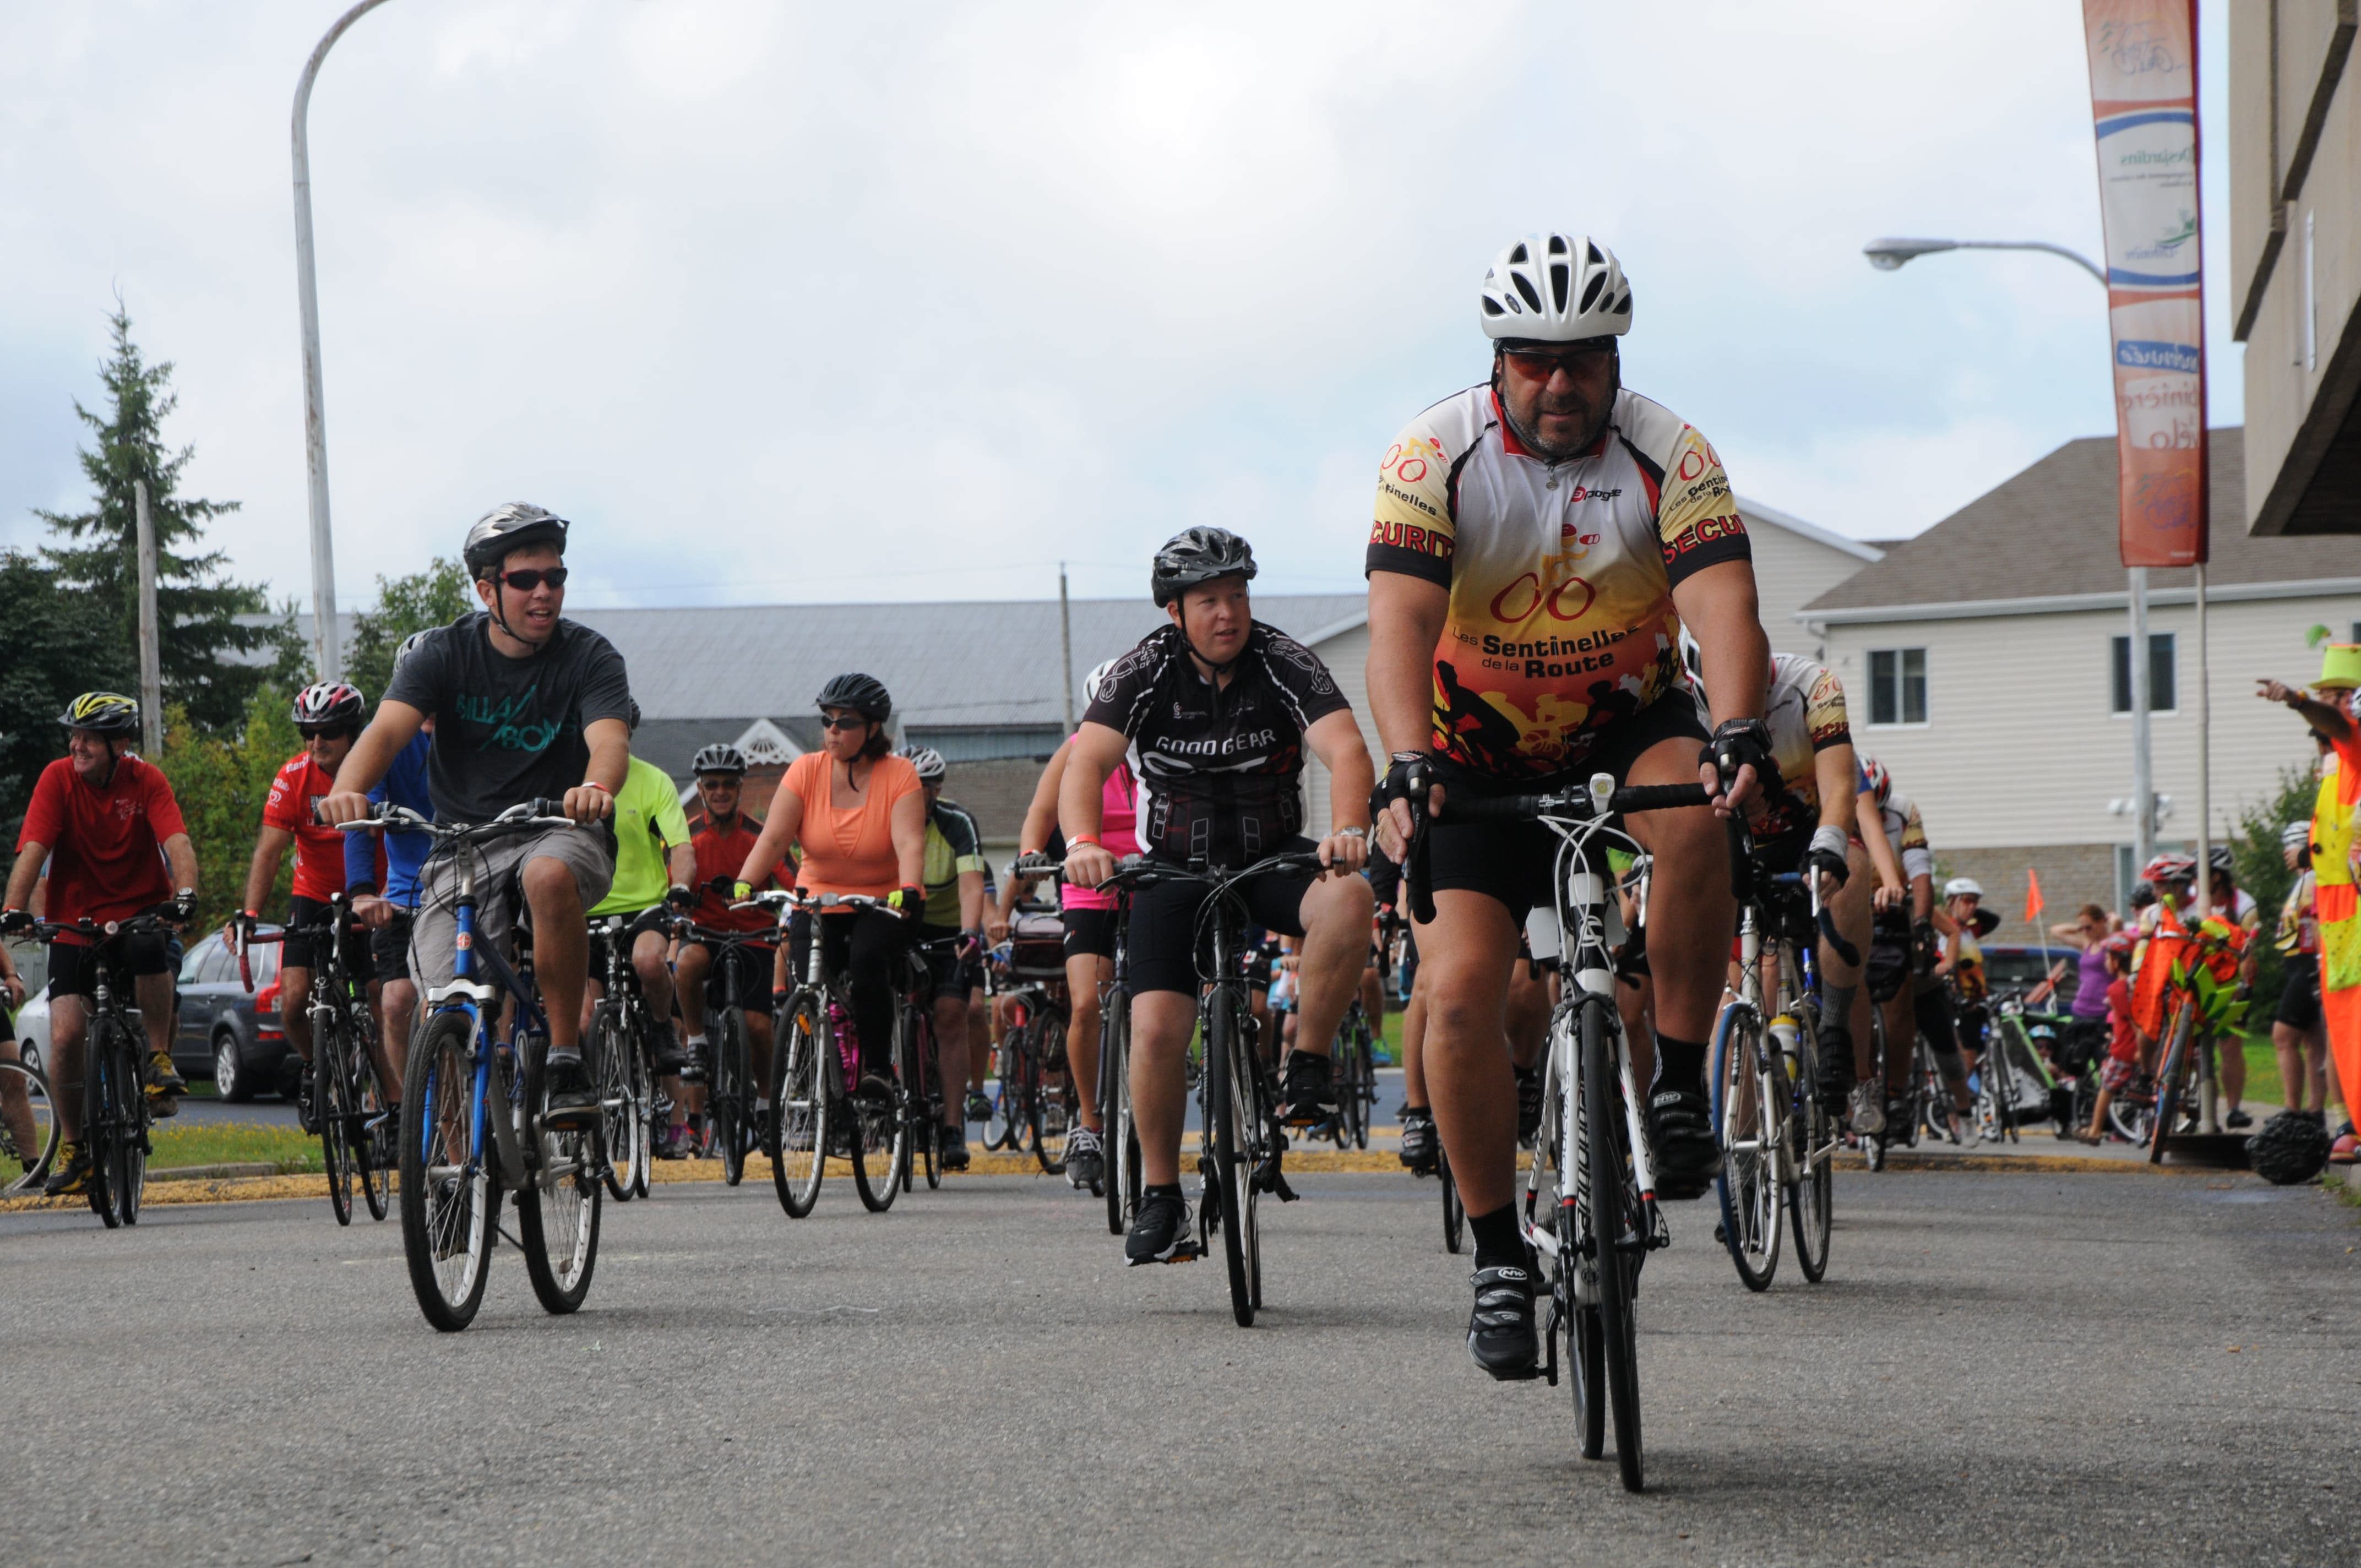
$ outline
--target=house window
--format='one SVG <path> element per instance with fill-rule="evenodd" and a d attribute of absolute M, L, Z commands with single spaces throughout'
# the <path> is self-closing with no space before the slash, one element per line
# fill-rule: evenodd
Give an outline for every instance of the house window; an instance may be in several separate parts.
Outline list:
<path fill-rule="evenodd" d="M 2165 632 L 2149 634 L 2149 710 L 2157 714 L 2177 711 L 2175 633 Z M 2127 635 L 2112 638 L 2112 713 L 2123 715 L 2132 712 L 2130 639 Z"/>
<path fill-rule="evenodd" d="M 1923 648 L 1871 650 L 1869 655 L 1871 698 L 1870 722 L 1873 725 L 1915 725 L 1927 723 L 1927 650 Z"/>

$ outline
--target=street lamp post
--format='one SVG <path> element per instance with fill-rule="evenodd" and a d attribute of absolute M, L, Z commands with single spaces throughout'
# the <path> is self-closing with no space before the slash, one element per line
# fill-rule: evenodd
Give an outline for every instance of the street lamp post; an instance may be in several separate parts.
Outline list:
<path fill-rule="evenodd" d="M 315 78 L 331 47 L 356 21 L 385 0 L 359 0 L 333 25 L 314 49 L 298 82 L 291 116 L 292 172 L 304 393 L 315 657 L 318 677 L 327 681 L 341 678 L 341 646 L 336 632 L 336 617 L 311 203 L 307 126 L 309 101 Z"/>
<path fill-rule="evenodd" d="M 2130 630 L 2128 655 L 2134 773 L 2133 793 L 2136 866 L 2144 866 L 2154 855 L 2156 809 L 2150 736 L 2150 661 L 2148 653 L 2147 568 L 2127 568 Z M 2081 268 L 2103 288 L 2107 275 L 2095 262 L 2068 247 L 2042 241 L 1996 241 L 1889 237 L 1873 240 L 1863 247 L 1863 255 L 1880 270 L 1894 271 L 1920 256 L 1963 249 L 2037 251 L 2055 255 Z"/>

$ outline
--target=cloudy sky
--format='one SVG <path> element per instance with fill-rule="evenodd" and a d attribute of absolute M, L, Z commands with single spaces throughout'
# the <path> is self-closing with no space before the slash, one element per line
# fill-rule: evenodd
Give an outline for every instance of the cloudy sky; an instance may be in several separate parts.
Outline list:
<path fill-rule="evenodd" d="M 1282 590 L 1353 588 L 1377 459 L 1407 417 L 1485 371 L 1475 288 L 1491 255 L 1521 230 L 1585 227 L 1617 248 L 1636 289 L 1625 376 L 1712 438 L 1742 493 L 1861 538 L 1912 534 L 2070 437 L 2113 432 L 2101 291 L 2078 269 L 2046 256 L 1940 256 L 1878 274 L 1859 253 L 1878 234 L 2043 238 L 2100 250 L 2081 7 L 2070 1 L 1421 5 L 1388 0 L 1170 8 L 1009 3 L 867 7 L 700 0 L 390 0 L 337 45 L 315 93 L 312 134 L 337 576 L 343 603 L 456 545 L 471 518 L 502 499 L 533 499 L 575 519 L 578 605 L 1013 597 L 1049 594 L 1062 556 L 1081 594 L 1134 593 L 1154 543 L 1197 521 L 1246 532 Z M 194 492 L 246 502 L 219 532 L 239 575 L 309 595 L 287 111 L 302 61 L 345 1 L 0 6 L 0 547 L 38 541 L 28 508 L 78 503 L 72 399 L 91 400 L 117 290 L 149 355 L 175 362 Z M 2207 253 L 2225 254 L 2223 5 L 2207 4 Z M 2221 288 L 2210 302 L 2214 422 L 2240 418 L 2238 358 Z"/>

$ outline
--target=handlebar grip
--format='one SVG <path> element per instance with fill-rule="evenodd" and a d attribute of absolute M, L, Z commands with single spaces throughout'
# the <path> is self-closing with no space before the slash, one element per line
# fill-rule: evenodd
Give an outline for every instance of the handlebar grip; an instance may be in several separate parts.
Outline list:
<path fill-rule="evenodd" d="M 1710 805 L 1711 796 L 1700 783 L 1660 785 L 1628 785 L 1617 789 L 1609 798 L 1609 810 L 1620 815 Z"/>
<path fill-rule="evenodd" d="M 563 800 L 538 797 L 530 802 L 529 816 L 534 817 L 566 816 Z"/>
<path fill-rule="evenodd" d="M 1531 820 L 1538 817 L 1544 797 L 1537 793 L 1513 795 L 1488 797 L 1460 796 L 1447 799 L 1439 820 L 1449 822 L 1511 822 Z"/>

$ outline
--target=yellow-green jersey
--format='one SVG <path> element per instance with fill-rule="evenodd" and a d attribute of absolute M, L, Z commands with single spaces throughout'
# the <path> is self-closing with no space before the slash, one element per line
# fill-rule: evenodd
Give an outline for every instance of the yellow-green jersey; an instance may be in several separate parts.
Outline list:
<path fill-rule="evenodd" d="M 972 817 L 954 802 L 939 798 L 929 813 L 926 841 L 923 877 L 928 897 L 922 925 L 950 929 L 961 928 L 961 909 L 958 882 L 961 872 L 984 872 L 979 830 Z"/>
<path fill-rule="evenodd" d="M 674 783 L 663 771 L 642 758 L 632 757 L 623 786 L 615 797 L 613 825 L 617 846 L 614 875 L 609 894 L 588 913 L 592 918 L 642 911 L 662 903 L 671 883 L 665 855 L 672 849 L 689 842 L 688 826 Z"/>

